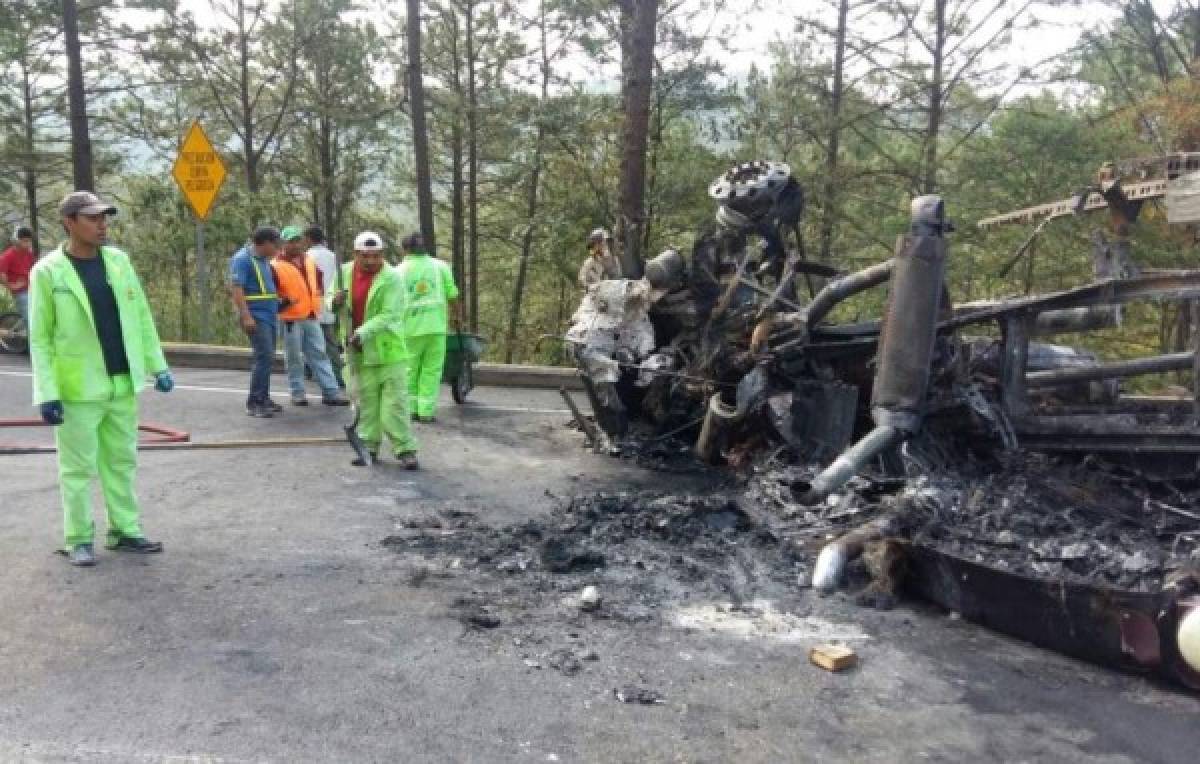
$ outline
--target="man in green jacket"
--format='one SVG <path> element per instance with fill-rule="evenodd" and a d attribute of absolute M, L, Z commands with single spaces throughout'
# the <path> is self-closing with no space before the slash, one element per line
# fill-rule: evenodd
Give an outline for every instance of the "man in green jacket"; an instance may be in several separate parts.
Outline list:
<path fill-rule="evenodd" d="M 30 349 L 33 372 L 34 402 L 46 424 L 55 425 L 61 495 L 64 515 L 65 553 L 73 566 L 95 565 L 90 488 L 91 478 L 98 474 L 107 511 L 107 549 L 143 553 L 162 552 L 162 543 L 146 540 L 140 525 L 140 511 L 134 490 L 137 454 L 137 393 L 145 387 L 147 375 L 154 375 L 156 390 L 166 393 L 175 385 L 162 352 L 148 302 L 126 253 L 104 244 L 108 215 L 116 214 L 116 209 L 88 191 L 76 191 L 63 198 L 59 209 L 69 240 L 42 258 L 32 270 L 30 285 Z"/>
<path fill-rule="evenodd" d="M 407 307 L 405 320 L 405 338 L 409 352 L 408 382 L 410 407 L 418 421 L 434 422 L 445 357 L 449 310 L 452 304 L 457 308 L 456 300 L 459 294 L 450 265 L 426 253 L 423 238 L 420 233 L 412 233 L 401 243 L 406 256 L 398 269 L 403 280 L 407 298 Z"/>
<path fill-rule="evenodd" d="M 383 238 L 374 232 L 362 232 L 354 240 L 354 261 L 342 266 L 343 283 L 349 288 L 332 296 L 332 306 L 342 312 L 341 326 L 345 329 L 350 371 L 360 414 L 358 433 L 370 452 L 371 460 L 375 461 L 384 434 L 390 441 L 397 460 L 408 470 L 418 469 L 417 444 L 411 432 L 407 402 L 406 346 L 404 334 L 405 294 L 399 274 L 385 264 Z M 365 464 L 357 459 L 353 463 L 361 467 Z"/>

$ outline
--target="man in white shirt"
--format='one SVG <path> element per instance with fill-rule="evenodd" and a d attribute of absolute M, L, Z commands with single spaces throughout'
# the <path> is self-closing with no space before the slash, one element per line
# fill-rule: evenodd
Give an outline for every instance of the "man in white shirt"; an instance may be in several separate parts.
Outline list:
<path fill-rule="evenodd" d="M 342 290 L 344 286 L 338 283 L 339 277 L 339 263 L 337 255 L 325 245 L 325 236 L 322 229 L 315 224 L 307 228 L 304 233 L 308 254 L 314 261 L 321 275 L 324 294 L 332 294 Z M 338 385 L 343 389 L 346 387 L 343 374 L 344 362 L 341 346 L 338 342 L 336 327 L 336 313 L 325 304 L 318 316 L 325 340 L 325 351 L 331 362 Z"/>

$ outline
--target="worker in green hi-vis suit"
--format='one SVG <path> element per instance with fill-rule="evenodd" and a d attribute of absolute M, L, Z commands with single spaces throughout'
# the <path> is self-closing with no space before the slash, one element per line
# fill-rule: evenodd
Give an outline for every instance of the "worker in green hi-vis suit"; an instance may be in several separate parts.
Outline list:
<path fill-rule="evenodd" d="M 421 233 L 412 233 L 401 242 L 405 256 L 398 268 L 404 284 L 407 296 L 405 324 L 405 336 L 409 354 L 408 367 L 410 407 L 416 420 L 428 422 L 434 421 L 446 350 L 446 337 L 451 306 L 457 309 L 456 301 L 459 294 L 450 265 L 425 253 L 425 247 Z"/>
<path fill-rule="evenodd" d="M 329 297 L 329 305 L 339 313 L 339 322 L 345 334 L 352 388 L 359 411 L 357 433 L 368 449 L 370 462 L 376 461 L 384 435 L 390 440 L 396 460 L 407 470 L 418 470 L 417 443 L 412 434 L 407 402 L 406 347 L 404 333 L 404 290 L 399 274 L 384 261 L 383 238 L 375 232 L 363 231 L 354 240 L 354 261 L 342 266 L 342 290 Z M 363 467 L 368 463 L 357 459 L 352 463 Z"/>
<path fill-rule="evenodd" d="M 69 240 L 42 258 L 30 274 L 30 349 L 33 372 L 34 402 L 46 424 L 54 425 L 64 519 L 65 552 L 71 565 L 95 565 L 90 489 L 92 477 L 99 476 L 107 512 L 107 548 L 138 553 L 162 552 L 162 543 L 146 540 L 140 527 L 140 511 L 133 487 L 137 458 L 137 393 L 144 388 L 148 374 L 153 374 L 157 390 L 168 393 L 175 385 L 166 363 L 145 294 L 127 255 L 117 248 L 104 246 L 108 216 L 117 210 L 92 193 L 80 190 L 65 196 L 59 208 Z"/>

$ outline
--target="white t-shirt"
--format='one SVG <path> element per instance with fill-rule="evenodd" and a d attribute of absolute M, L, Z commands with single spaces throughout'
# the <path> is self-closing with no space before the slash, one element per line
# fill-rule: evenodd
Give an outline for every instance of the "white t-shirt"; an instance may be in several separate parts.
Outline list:
<path fill-rule="evenodd" d="M 307 253 L 314 261 L 321 275 L 325 295 L 333 293 L 338 289 L 337 280 L 337 259 L 336 254 L 322 244 L 317 244 L 309 249 Z M 322 307 L 318 317 L 320 324 L 331 324 L 335 322 L 335 313 L 328 308 L 322 300 Z"/>

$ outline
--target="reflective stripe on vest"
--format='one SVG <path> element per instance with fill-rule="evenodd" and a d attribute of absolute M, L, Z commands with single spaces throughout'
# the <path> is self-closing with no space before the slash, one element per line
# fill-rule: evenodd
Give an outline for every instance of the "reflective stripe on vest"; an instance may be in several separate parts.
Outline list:
<path fill-rule="evenodd" d="M 259 266 L 253 255 L 250 259 L 255 273 L 260 291 L 257 295 L 244 295 L 246 300 L 251 301 L 272 300 L 277 299 L 277 295 L 266 291 L 265 283 Z"/>

